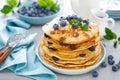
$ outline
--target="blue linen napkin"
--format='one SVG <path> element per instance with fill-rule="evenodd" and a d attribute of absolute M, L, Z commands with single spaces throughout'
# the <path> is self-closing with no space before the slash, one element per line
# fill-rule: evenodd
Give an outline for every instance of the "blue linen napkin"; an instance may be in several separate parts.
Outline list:
<path fill-rule="evenodd" d="M 36 33 L 34 34 L 28 34 L 28 35 L 25 40 L 20 43 L 20 44 L 16 46 L 10 54 L 2 64 L 0 64 L 0 71 L 1 71 L 6 68 L 14 72 L 15 74 L 20 75 L 21 75 L 31 78 L 38 80 L 57 80 L 57 78 L 55 74 L 44 66 L 42 64 L 39 60 L 34 49 L 35 47 L 34 43 L 34 39 L 36 35 Z M 25 29 L 29 29 L 30 27 L 30 25 L 21 21 L 17 19 L 8 19 L 4 20 L 4 21 L 0 23 L 1 27 L 0 25 L 0 48 L 5 45 L 9 37 L 16 34 L 22 32 L 27 33 L 29 32 Z"/>

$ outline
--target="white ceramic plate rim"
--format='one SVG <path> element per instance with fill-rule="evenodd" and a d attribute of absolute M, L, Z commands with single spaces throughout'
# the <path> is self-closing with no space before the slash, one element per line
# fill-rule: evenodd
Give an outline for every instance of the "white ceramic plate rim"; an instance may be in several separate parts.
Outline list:
<path fill-rule="evenodd" d="M 68 75 L 75 75 L 87 73 L 95 69 L 102 63 L 105 58 L 106 54 L 106 50 L 102 43 L 101 42 L 102 47 L 101 56 L 102 56 L 100 60 L 101 61 L 97 61 L 99 62 L 94 65 L 85 69 L 75 70 L 71 70 L 61 69 L 48 64 L 43 60 L 40 58 L 40 55 L 38 49 L 39 51 L 39 45 L 36 49 L 36 53 L 39 59 L 43 65 L 55 72 Z"/>

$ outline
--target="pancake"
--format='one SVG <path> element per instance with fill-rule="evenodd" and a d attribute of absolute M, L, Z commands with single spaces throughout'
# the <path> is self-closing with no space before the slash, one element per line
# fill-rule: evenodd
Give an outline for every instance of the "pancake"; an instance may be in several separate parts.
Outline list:
<path fill-rule="evenodd" d="M 78 56 L 75 57 L 72 56 L 72 58 L 66 58 L 66 57 L 64 57 L 64 55 L 62 56 L 59 55 L 58 53 L 53 51 L 53 52 L 51 52 L 48 50 L 49 49 L 41 44 L 41 48 L 40 49 L 42 49 L 40 51 L 43 51 L 41 53 L 43 53 L 43 56 L 47 57 L 50 61 L 55 61 L 52 59 L 52 56 L 54 56 L 58 58 L 61 60 L 57 61 L 57 63 L 67 64 L 66 63 L 72 63 L 72 64 L 81 64 L 93 58 L 94 57 L 100 54 L 100 53 L 97 53 L 97 52 L 100 52 L 100 48 L 102 46 L 98 45 L 96 51 L 93 52 L 91 53 L 90 52 L 85 54 L 85 56 L 83 56 L 82 57 L 80 55 L 84 53 L 81 53 L 79 54 L 79 52 L 77 52 L 78 54 L 76 54 L 76 53 L 74 54 L 74 52 L 73 53 L 74 55 L 78 55 Z M 47 53 L 49 53 L 48 55 Z M 70 53 L 69 55 L 71 55 Z M 79 55 L 78 54 L 79 54 Z"/>
<path fill-rule="evenodd" d="M 55 19 L 49 23 L 43 26 L 42 29 L 44 32 L 44 33 L 41 39 L 39 46 L 39 52 L 42 59 L 43 60 L 50 65 L 51 65 L 58 68 L 73 70 L 80 69 L 84 69 L 91 66 L 95 65 L 100 59 L 101 49 L 101 44 L 99 31 L 98 27 L 95 23 L 89 22 L 90 23 L 86 22 L 87 23 L 83 22 L 86 20 L 80 21 L 81 24 L 86 24 L 88 28 L 88 30 L 83 30 L 82 25 L 77 25 L 77 28 L 74 28 L 72 24 L 71 24 L 69 20 L 64 20 L 65 24 L 63 26 L 63 22 L 61 25 L 61 21 L 57 18 Z M 53 27 L 54 24 L 57 24 L 57 27 Z M 75 20 L 77 19 L 72 17 L 72 18 L 70 19 Z M 73 24 L 75 24 L 74 22 Z M 77 21 L 78 23 L 78 20 Z"/>
<path fill-rule="evenodd" d="M 98 27 L 96 27 L 97 25 L 91 22 L 90 24 L 89 22 L 89 30 L 88 31 L 84 31 L 80 29 L 82 28 L 78 27 L 78 29 L 73 29 L 71 25 L 67 22 L 67 25 L 64 27 L 60 27 L 59 30 L 55 30 L 51 27 L 54 27 L 50 25 L 52 25 L 52 23 L 54 23 L 58 22 L 59 25 L 59 19 L 56 19 L 54 20 L 49 24 L 44 25 L 42 28 L 42 29 L 44 32 L 45 33 L 55 41 L 58 41 L 62 39 L 63 37 L 64 39 L 65 40 L 61 43 L 68 44 L 78 44 L 91 40 L 99 31 Z M 72 36 L 76 34 L 80 35 L 77 37 Z"/>
<path fill-rule="evenodd" d="M 88 55 L 93 55 L 93 57 L 95 53 L 100 52 L 100 47 L 102 46 L 98 45 L 94 48 L 97 49 L 95 51 L 91 51 L 88 49 L 83 50 L 79 51 L 73 51 L 65 52 L 56 50 L 58 51 L 55 51 L 50 49 L 46 46 L 44 46 L 44 45 L 41 41 L 41 47 L 43 51 L 43 52 L 48 53 L 50 53 L 47 55 L 51 56 L 55 56 L 63 59 L 65 58 L 66 59 L 71 59 L 75 58 L 80 57 L 80 55 L 84 54 L 87 55 L 84 57 L 88 57 L 87 56 L 89 57 Z M 82 56 L 82 58 L 83 58 L 83 57 Z"/>
<path fill-rule="evenodd" d="M 89 41 L 83 42 L 85 43 L 77 44 L 62 44 L 62 45 L 58 42 L 51 41 L 53 40 L 45 37 L 43 37 L 43 39 L 44 43 L 48 46 L 53 48 L 57 48 L 59 50 L 63 49 L 61 50 L 65 52 L 68 51 L 74 51 L 72 50 L 76 51 L 83 50 L 90 47 L 92 46 L 90 45 L 96 46 L 100 40 L 100 36 L 98 36 L 98 34 L 94 37 L 96 38 L 94 38 Z M 74 45 L 76 48 L 77 49 L 71 49 L 70 47 Z M 94 44 L 95 45 L 93 45 L 93 44 Z"/>

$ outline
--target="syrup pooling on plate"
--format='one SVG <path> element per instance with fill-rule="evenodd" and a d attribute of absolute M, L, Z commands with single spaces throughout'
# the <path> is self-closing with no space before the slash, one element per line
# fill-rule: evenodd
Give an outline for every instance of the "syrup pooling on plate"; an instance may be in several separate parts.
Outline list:
<path fill-rule="evenodd" d="M 99 30 L 96 24 L 89 21 L 89 19 L 84 19 L 75 15 L 70 15 L 66 17 L 63 17 L 55 19 L 46 25 L 42 28 L 44 32 L 47 35 L 43 35 L 43 36 L 40 43 L 40 54 L 43 60 L 49 64 L 55 67 L 65 69 L 73 70 L 80 69 L 84 69 L 88 67 L 92 66 L 98 62 L 100 58 L 101 48 L 100 39 Z"/>

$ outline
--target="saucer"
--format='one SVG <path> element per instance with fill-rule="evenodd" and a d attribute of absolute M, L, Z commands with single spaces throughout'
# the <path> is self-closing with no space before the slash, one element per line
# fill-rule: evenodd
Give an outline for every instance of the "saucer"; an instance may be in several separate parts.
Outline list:
<path fill-rule="evenodd" d="M 37 50 L 37 55 L 42 64 L 46 66 L 48 68 L 55 72 L 68 75 L 73 75 L 84 74 L 89 72 L 95 69 L 102 63 L 105 58 L 106 54 L 106 50 L 104 46 L 102 44 L 101 55 L 100 60 L 94 65 L 90 67 L 84 69 L 74 70 L 70 70 L 62 69 L 55 67 L 51 65 L 50 65 L 43 60 L 42 59 L 40 54 L 39 53 L 39 46 Z"/>

